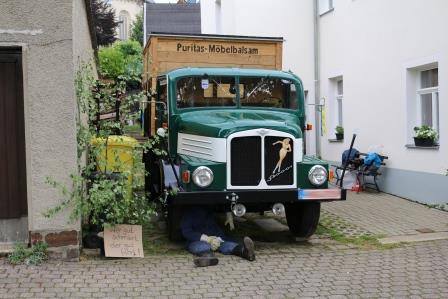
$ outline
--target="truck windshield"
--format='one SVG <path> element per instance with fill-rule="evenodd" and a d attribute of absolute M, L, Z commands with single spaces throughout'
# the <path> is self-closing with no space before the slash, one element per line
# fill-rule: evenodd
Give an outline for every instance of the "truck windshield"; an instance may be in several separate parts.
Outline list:
<path fill-rule="evenodd" d="M 297 99 L 296 88 L 293 82 L 287 79 L 264 77 L 241 77 L 240 80 L 240 98 L 241 106 L 264 107 L 297 109 Z"/>
<path fill-rule="evenodd" d="M 241 107 L 269 107 L 274 108 L 297 109 L 297 98 L 296 87 L 293 82 L 287 79 L 266 77 L 240 77 L 239 87 L 235 83 L 235 77 L 227 76 L 214 77 L 208 76 L 196 76 L 181 78 L 177 81 L 176 90 L 176 99 L 178 108 L 202 107 L 234 107 L 238 104 L 236 95 L 239 90 L 239 96 Z"/>
<path fill-rule="evenodd" d="M 187 77 L 177 80 L 176 93 L 177 108 L 204 107 L 213 107 L 232 106 L 236 106 L 236 100 L 235 77 L 213 77 L 205 76 L 203 77 Z"/>

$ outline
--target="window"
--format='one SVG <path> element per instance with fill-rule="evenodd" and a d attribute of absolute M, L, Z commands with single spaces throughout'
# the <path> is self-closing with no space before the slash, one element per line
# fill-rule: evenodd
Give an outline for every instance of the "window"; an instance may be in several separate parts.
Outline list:
<path fill-rule="evenodd" d="M 336 97 L 335 95 L 336 103 L 336 108 L 337 106 L 336 113 L 336 125 L 339 126 L 343 126 L 343 108 L 342 110 L 343 104 L 343 81 L 342 79 L 338 79 L 336 82 Z"/>
<path fill-rule="evenodd" d="M 263 77 L 240 77 L 240 91 L 241 107 L 266 107 L 277 108 L 296 109 L 298 108 L 297 101 L 297 94 L 296 87 L 293 82 L 286 79 Z"/>
<path fill-rule="evenodd" d="M 119 39 L 123 40 L 127 40 L 128 39 L 129 23 L 129 13 L 126 11 L 121 11 L 119 14 Z"/>
<path fill-rule="evenodd" d="M 177 107 L 180 108 L 205 107 L 223 107 L 229 106 L 233 107 L 236 106 L 236 98 L 235 77 L 194 77 L 186 77 L 182 78 L 177 81 Z"/>
<path fill-rule="evenodd" d="M 419 71 L 418 79 L 417 100 L 417 122 L 418 126 L 425 125 L 431 127 L 437 131 L 439 131 L 438 114 L 438 101 L 439 97 L 438 86 L 438 68 L 434 68 L 427 70 Z"/>
<path fill-rule="evenodd" d="M 322 15 L 333 10 L 334 8 L 333 0 L 319 0 L 318 5 L 319 5 L 318 10 L 319 8 L 319 15 Z"/>
<path fill-rule="evenodd" d="M 406 69 L 406 81 L 407 125 L 407 144 L 414 144 L 413 138 L 415 134 L 414 127 L 428 126 L 436 130 L 440 138 L 440 133 L 439 116 L 439 77 L 437 57 L 432 56 L 423 58 L 408 63 Z"/>

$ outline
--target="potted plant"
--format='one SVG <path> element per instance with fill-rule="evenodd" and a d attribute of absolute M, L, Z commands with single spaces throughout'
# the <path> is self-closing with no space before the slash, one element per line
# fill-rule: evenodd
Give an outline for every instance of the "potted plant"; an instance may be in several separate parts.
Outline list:
<path fill-rule="evenodd" d="M 341 126 L 336 126 L 335 130 L 336 132 L 336 140 L 343 140 L 344 138 L 344 128 Z"/>
<path fill-rule="evenodd" d="M 428 126 L 424 125 L 420 127 L 414 127 L 415 134 L 414 139 L 415 145 L 418 146 L 434 146 L 436 140 L 438 136 L 437 132 L 432 128 Z"/>

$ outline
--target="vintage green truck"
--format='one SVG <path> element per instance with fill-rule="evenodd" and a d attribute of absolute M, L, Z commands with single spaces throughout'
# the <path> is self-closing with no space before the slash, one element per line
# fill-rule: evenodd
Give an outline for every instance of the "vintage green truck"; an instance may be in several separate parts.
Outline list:
<path fill-rule="evenodd" d="M 304 154 L 304 136 L 305 122 L 304 91 L 302 81 L 293 73 L 273 69 L 218 67 L 189 67 L 175 69 L 159 75 L 153 81 L 154 96 L 147 106 L 145 116 L 145 131 L 149 133 L 152 129 L 167 139 L 166 149 L 169 155 L 162 161 L 152 154 L 146 155 L 145 161 L 148 172 L 147 188 L 152 194 L 159 195 L 168 188 L 177 189 L 176 194 L 167 197 L 169 234 L 173 240 L 178 237 L 178 226 L 184 207 L 192 205 L 209 205 L 220 211 L 233 212 L 237 217 L 249 212 L 273 211 L 276 215 L 285 213 L 289 229 L 297 238 L 307 238 L 315 232 L 319 219 L 321 202 L 346 199 L 346 191 L 335 187 L 328 188 L 328 162 Z"/>

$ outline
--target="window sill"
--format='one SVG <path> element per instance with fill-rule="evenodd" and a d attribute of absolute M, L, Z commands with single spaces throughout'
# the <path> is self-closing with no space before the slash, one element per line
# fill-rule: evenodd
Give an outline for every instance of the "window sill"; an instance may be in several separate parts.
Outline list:
<path fill-rule="evenodd" d="M 406 144 L 405 147 L 409 149 L 421 149 L 434 150 L 438 150 L 440 146 L 439 145 L 429 146 L 416 146 L 413 144 Z"/>
<path fill-rule="evenodd" d="M 342 138 L 341 140 L 335 139 L 329 139 L 327 140 L 331 143 L 343 143 L 344 141 Z"/>
<path fill-rule="evenodd" d="M 319 14 L 320 18 L 321 17 L 334 11 L 334 8 L 330 8 L 330 9 L 326 11 Z"/>

